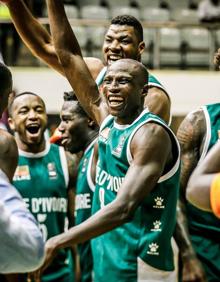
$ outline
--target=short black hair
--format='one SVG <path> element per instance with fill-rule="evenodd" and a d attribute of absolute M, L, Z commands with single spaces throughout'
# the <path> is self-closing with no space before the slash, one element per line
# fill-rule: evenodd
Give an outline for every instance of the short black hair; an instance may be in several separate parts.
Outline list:
<path fill-rule="evenodd" d="M 1 63 L 0 64 L 0 96 L 2 96 L 6 91 L 11 92 L 12 88 L 12 76 L 11 72 L 7 66 L 5 64 Z"/>
<path fill-rule="evenodd" d="M 136 31 L 138 38 L 140 42 L 143 41 L 143 29 L 142 25 L 134 16 L 128 15 L 120 15 L 115 17 L 111 20 L 111 24 L 118 25 L 126 25 L 134 27 L 135 32 Z"/>
<path fill-rule="evenodd" d="M 76 96 L 74 91 L 67 91 L 69 92 L 64 92 L 64 95 L 63 96 L 64 102 L 70 102 L 68 101 L 72 102 L 70 101 L 76 102 L 77 106 L 76 113 L 79 114 L 84 117 L 88 117 L 87 113 L 86 113 L 78 100 L 77 96 Z"/>
<path fill-rule="evenodd" d="M 38 97 L 39 97 L 43 104 L 46 110 L 46 108 L 45 104 L 42 98 L 37 94 L 32 92 L 26 91 L 27 92 L 23 92 L 18 94 L 11 95 L 9 98 L 8 105 L 8 113 L 11 118 L 12 114 L 12 107 L 15 100 L 17 98 L 24 95 L 32 95 Z"/>

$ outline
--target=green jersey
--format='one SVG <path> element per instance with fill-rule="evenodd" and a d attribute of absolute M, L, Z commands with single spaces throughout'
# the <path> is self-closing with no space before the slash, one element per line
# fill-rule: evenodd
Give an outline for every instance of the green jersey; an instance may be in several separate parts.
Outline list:
<path fill-rule="evenodd" d="M 170 171 L 161 176 L 156 186 L 142 202 L 136 211 L 131 221 L 92 240 L 92 249 L 93 253 L 95 281 L 108 281 L 130 282 L 137 281 L 137 262 L 138 258 L 155 268 L 161 270 L 170 271 L 174 269 L 173 258 L 173 254 L 171 246 L 171 239 L 175 225 L 176 219 L 176 206 L 178 195 L 180 158 L 178 142 L 172 132 L 162 120 L 145 109 L 137 119 L 131 125 L 121 125 L 117 124 L 112 116 L 108 116 L 104 121 L 101 127 L 98 141 L 99 149 L 99 154 L 96 173 L 96 187 L 93 199 L 93 213 L 110 203 L 115 199 L 129 167 L 132 162 L 132 156 L 130 150 L 130 144 L 133 137 L 139 128 L 145 124 L 152 121 L 161 125 L 167 130 L 172 140 L 175 163 Z"/>
<path fill-rule="evenodd" d="M 199 209 L 187 202 L 187 214 L 189 229 L 190 234 L 193 245 L 198 257 L 202 262 L 207 275 L 208 281 L 220 281 L 220 221 L 213 213 L 204 211 Z M 202 107 L 205 116 L 206 124 L 206 134 L 203 149 L 199 163 L 203 160 L 207 153 L 211 148 L 219 139 L 220 127 L 220 103 L 207 105 Z"/>
<path fill-rule="evenodd" d="M 65 225 L 67 228 L 67 198 L 68 170 L 66 156 L 63 148 L 56 145 L 47 143 L 45 150 L 37 154 L 26 152 L 19 150 L 19 159 L 17 168 L 14 176 L 13 183 L 21 194 L 28 208 L 37 220 L 44 237 L 45 241 L 48 239 L 65 231 Z M 45 271 L 42 277 L 42 282 L 46 281 L 61 282 L 71 282 L 74 280 L 73 275 L 73 266 L 70 252 L 66 250 L 61 250 L 51 264 Z"/>
<path fill-rule="evenodd" d="M 86 149 L 82 158 L 79 165 L 78 171 L 76 191 L 75 207 L 76 213 L 76 225 L 77 225 L 83 222 L 91 216 L 91 210 L 93 195 L 95 187 L 91 178 L 91 167 L 94 147 L 95 139 Z M 78 251 L 80 260 L 81 280 L 83 282 L 91 282 L 92 280 L 93 262 L 91 249 L 90 240 L 78 245 Z"/>

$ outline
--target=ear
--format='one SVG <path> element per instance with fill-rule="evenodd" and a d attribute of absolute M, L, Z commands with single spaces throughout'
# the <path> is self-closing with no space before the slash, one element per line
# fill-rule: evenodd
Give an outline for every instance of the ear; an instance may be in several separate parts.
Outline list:
<path fill-rule="evenodd" d="M 88 121 L 88 127 L 94 129 L 96 124 L 95 123 L 91 118 L 88 118 L 87 123 Z"/>
<path fill-rule="evenodd" d="M 142 96 L 146 96 L 148 92 L 149 87 L 148 84 L 145 84 L 142 90 Z"/>
<path fill-rule="evenodd" d="M 13 119 L 9 117 L 8 119 L 8 123 L 11 130 L 14 131 L 15 131 L 15 127 Z"/>
<path fill-rule="evenodd" d="M 140 56 L 141 55 L 142 55 L 145 49 L 145 45 L 144 41 L 141 41 L 139 44 L 138 48 Z"/>

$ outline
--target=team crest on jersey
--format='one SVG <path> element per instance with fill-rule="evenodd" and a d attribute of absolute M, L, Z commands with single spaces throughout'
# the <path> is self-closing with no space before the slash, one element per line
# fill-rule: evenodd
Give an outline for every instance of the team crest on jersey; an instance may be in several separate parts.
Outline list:
<path fill-rule="evenodd" d="M 218 130 L 218 138 L 220 141 L 220 130 Z"/>
<path fill-rule="evenodd" d="M 50 179 L 54 179 L 57 178 L 57 174 L 56 167 L 54 162 L 50 162 L 52 163 L 48 163 L 47 167 L 48 169 L 48 174 L 50 178 Z"/>
<path fill-rule="evenodd" d="M 110 128 L 106 127 L 108 128 L 103 129 L 100 133 L 99 138 L 102 142 L 106 143 L 109 136 L 110 130 Z"/>
<path fill-rule="evenodd" d="M 13 181 L 29 180 L 31 179 L 29 168 L 28 165 L 24 165 L 22 166 L 18 166 L 16 169 L 13 179 Z"/>
<path fill-rule="evenodd" d="M 124 143 L 126 139 L 126 137 L 124 136 L 122 136 L 119 141 L 119 143 L 117 147 L 113 149 L 112 153 L 114 153 L 112 154 L 118 157 L 122 156 L 121 155 L 122 150 L 124 145 Z"/>

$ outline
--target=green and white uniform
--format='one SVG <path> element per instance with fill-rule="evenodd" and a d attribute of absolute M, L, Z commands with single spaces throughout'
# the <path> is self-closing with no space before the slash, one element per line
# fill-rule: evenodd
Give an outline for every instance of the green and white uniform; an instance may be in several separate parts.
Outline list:
<path fill-rule="evenodd" d="M 65 231 L 65 227 L 67 227 L 67 187 L 69 179 L 66 156 L 63 148 L 53 144 L 46 143 L 45 151 L 35 154 L 19 150 L 19 157 L 18 166 L 14 175 L 13 184 L 21 194 L 28 208 L 37 220 L 45 240 L 46 240 Z M 73 268 L 73 264 L 70 251 L 62 249 L 58 254 L 49 267 L 45 271 L 42 277 L 42 282 L 46 281 L 61 282 L 70 282 L 74 281 Z"/>
<path fill-rule="evenodd" d="M 149 87 L 156 87 L 164 91 L 169 99 L 170 99 L 169 95 L 163 85 L 158 81 L 156 77 L 149 73 L 148 82 Z M 103 80 L 107 70 L 107 67 L 104 67 L 100 72 L 96 79 L 96 84 L 100 87 L 103 82 Z M 168 125 L 170 125 L 172 120 L 172 115 L 170 115 Z"/>
<path fill-rule="evenodd" d="M 180 158 L 178 142 L 172 132 L 162 120 L 145 109 L 133 123 L 129 125 L 121 125 L 117 124 L 111 115 L 106 118 L 101 125 L 98 143 L 99 147 L 99 156 L 96 173 L 96 187 L 93 199 L 93 213 L 110 203 L 115 199 L 129 167 L 132 162 L 132 158 L 130 150 L 130 144 L 133 137 L 140 127 L 149 122 L 153 121 L 163 126 L 170 135 L 173 142 L 173 147 L 175 163 L 169 172 L 161 176 L 156 186 L 143 201 L 136 211 L 131 221 L 115 229 L 92 240 L 92 247 L 94 263 L 95 282 L 107 281 L 132 282 L 138 280 L 138 258 L 158 271 L 170 271 L 174 270 L 173 253 L 171 246 L 171 240 L 176 220 L 176 206 L 178 195 Z"/>
<path fill-rule="evenodd" d="M 77 225 L 83 222 L 91 216 L 92 203 L 93 195 L 95 189 L 95 185 L 91 178 L 91 167 L 94 148 L 94 144 L 97 139 L 95 139 L 86 149 L 82 158 L 79 165 L 77 178 L 76 195 L 75 203 L 76 215 L 76 219 L 75 223 Z M 82 282 L 92 282 L 93 262 L 91 248 L 90 240 L 78 245 L 78 251 L 80 260 L 81 278 Z"/>
<path fill-rule="evenodd" d="M 220 281 L 220 220 L 214 216 L 214 214 L 210 212 L 206 212 L 200 209 L 199 209 L 187 202 L 187 215 L 189 226 L 189 230 L 193 246 L 201 262 L 202 262 L 209 282 L 215 282 Z M 205 116 L 206 124 L 206 136 L 203 148 L 199 162 L 203 160 L 207 153 L 211 148 L 219 139 L 220 127 L 220 103 L 207 105 L 202 107 Z"/>

